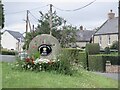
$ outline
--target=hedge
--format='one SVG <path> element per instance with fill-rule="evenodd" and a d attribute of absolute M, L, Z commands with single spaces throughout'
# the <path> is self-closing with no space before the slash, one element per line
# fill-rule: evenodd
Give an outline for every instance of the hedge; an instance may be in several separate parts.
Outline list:
<path fill-rule="evenodd" d="M 112 62 L 111 63 L 111 65 L 120 65 L 120 56 L 116 55 L 103 55 L 103 60 L 108 61 Z"/>
<path fill-rule="evenodd" d="M 85 68 L 87 68 L 87 63 L 86 59 L 87 61 L 86 57 L 86 53 L 80 50 L 81 49 L 69 48 L 65 48 L 61 50 L 65 52 L 68 54 L 72 61 L 78 64 L 80 64 Z"/>
<path fill-rule="evenodd" d="M 72 61 L 77 61 L 78 60 L 79 50 L 74 48 L 65 48 L 63 49 L 62 50 L 62 51 L 68 54 Z"/>
<path fill-rule="evenodd" d="M 89 69 L 90 71 L 94 71 L 105 72 L 105 59 L 104 61 L 101 55 L 89 55 L 88 57 Z"/>
<path fill-rule="evenodd" d="M 16 55 L 17 52 L 13 51 L 8 51 L 2 50 L 1 53 L 3 55 Z"/>
<path fill-rule="evenodd" d="M 100 54 L 96 55 L 90 55 L 88 56 L 89 70 L 94 71 L 106 72 L 105 71 L 106 67 L 105 69 L 106 65 L 106 61 L 110 61 L 111 65 L 120 65 L 120 61 L 119 63 L 120 59 L 120 56 L 116 55 L 110 55 L 112 54 L 109 55 L 103 54 Z"/>
<path fill-rule="evenodd" d="M 86 44 L 86 53 L 90 55 L 99 54 L 100 52 L 100 47 L 98 43 L 88 43 L 90 44 Z"/>
<path fill-rule="evenodd" d="M 86 69 L 87 67 L 87 60 L 86 53 L 84 52 L 79 52 L 78 59 L 79 63 Z"/>

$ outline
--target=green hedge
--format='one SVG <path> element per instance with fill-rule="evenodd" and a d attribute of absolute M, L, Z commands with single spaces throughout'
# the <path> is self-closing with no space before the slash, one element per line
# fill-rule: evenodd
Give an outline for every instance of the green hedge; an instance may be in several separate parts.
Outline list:
<path fill-rule="evenodd" d="M 3 55 L 16 55 L 17 52 L 13 51 L 6 51 L 2 50 L 1 53 Z"/>
<path fill-rule="evenodd" d="M 74 48 L 65 48 L 63 49 L 62 50 L 62 51 L 68 54 L 72 61 L 77 61 L 78 60 L 79 50 Z"/>
<path fill-rule="evenodd" d="M 106 72 L 105 71 L 106 67 L 105 69 L 106 65 L 106 61 L 110 61 L 111 63 L 111 65 L 120 65 L 120 56 L 116 55 L 114 55 L 108 54 L 110 55 L 103 54 L 100 54 L 96 55 L 90 55 L 88 56 L 89 70 L 94 71 Z"/>
<path fill-rule="evenodd" d="M 90 55 L 99 54 L 100 52 L 100 47 L 98 43 L 88 43 L 90 44 L 86 44 L 86 53 Z"/>
<path fill-rule="evenodd" d="M 108 61 L 112 62 L 111 63 L 111 65 L 120 65 L 120 56 L 116 55 L 103 55 L 103 60 Z"/>
<path fill-rule="evenodd" d="M 105 72 L 105 59 L 104 61 L 101 55 L 90 55 L 88 56 L 89 70 L 92 71 L 96 71 Z"/>
<path fill-rule="evenodd" d="M 86 70 L 87 66 L 87 60 L 86 53 L 84 52 L 79 52 L 78 59 L 78 61 Z"/>
<path fill-rule="evenodd" d="M 87 63 L 86 59 L 87 61 L 86 57 L 86 53 L 80 50 L 81 49 L 69 48 L 65 48 L 61 50 L 63 51 L 69 55 L 69 58 L 71 58 L 71 61 L 76 62 L 74 63 L 80 64 L 85 68 L 87 68 Z"/>

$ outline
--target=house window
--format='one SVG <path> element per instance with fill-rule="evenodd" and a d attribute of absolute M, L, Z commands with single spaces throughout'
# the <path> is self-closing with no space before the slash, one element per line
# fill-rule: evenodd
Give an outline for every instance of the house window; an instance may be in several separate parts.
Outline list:
<path fill-rule="evenodd" d="M 99 36 L 99 43 L 100 47 L 102 43 L 102 38 L 103 37 Z"/>
<path fill-rule="evenodd" d="M 110 41 L 111 41 L 110 35 L 108 35 L 108 45 L 112 44 L 111 43 Z"/>

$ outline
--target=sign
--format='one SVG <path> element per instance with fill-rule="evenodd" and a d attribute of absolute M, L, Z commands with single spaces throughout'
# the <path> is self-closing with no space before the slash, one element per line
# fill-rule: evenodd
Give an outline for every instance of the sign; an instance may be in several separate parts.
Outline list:
<path fill-rule="evenodd" d="M 42 35 L 38 35 L 32 39 L 29 45 L 28 53 L 29 51 L 28 55 L 31 55 L 39 51 L 40 55 L 40 58 L 44 59 L 55 60 L 59 54 L 61 49 L 59 41 L 54 37 L 50 35 L 46 34 L 40 34 Z"/>
<path fill-rule="evenodd" d="M 49 55 L 52 51 L 51 45 L 41 44 L 43 45 L 40 45 L 38 49 L 39 51 L 41 56 L 45 56 Z"/>

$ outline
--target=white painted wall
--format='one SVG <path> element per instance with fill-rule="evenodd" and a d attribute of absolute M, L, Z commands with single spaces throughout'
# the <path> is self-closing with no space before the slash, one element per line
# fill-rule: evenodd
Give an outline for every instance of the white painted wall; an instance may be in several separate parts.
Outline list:
<path fill-rule="evenodd" d="M 12 49 L 16 50 L 16 48 L 18 40 L 14 38 L 11 34 L 6 31 L 5 31 L 1 37 L 2 37 L 1 42 L 1 44 L 3 48 Z"/>
<path fill-rule="evenodd" d="M 109 35 L 101 35 L 101 48 L 105 49 L 103 48 L 108 47 L 110 47 L 113 43 L 114 41 L 118 41 L 118 35 L 117 34 L 114 34 L 110 35 L 110 44 L 108 44 L 109 39 L 108 36 Z M 99 41 L 99 36 L 94 36 L 94 43 L 99 43 L 100 39 Z"/>

